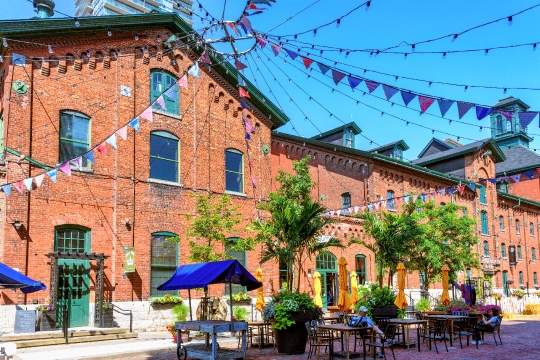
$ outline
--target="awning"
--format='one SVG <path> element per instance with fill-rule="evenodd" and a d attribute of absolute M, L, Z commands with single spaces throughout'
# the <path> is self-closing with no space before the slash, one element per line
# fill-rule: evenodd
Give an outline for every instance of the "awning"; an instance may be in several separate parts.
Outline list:
<path fill-rule="evenodd" d="M 238 284 L 246 287 L 248 291 L 256 289 L 262 286 L 261 282 L 257 281 L 255 277 L 248 272 L 237 260 L 227 260 L 223 261 L 193 264 L 179 266 L 171 278 L 163 284 L 157 287 L 158 290 L 174 290 L 200 288 L 207 288 L 209 284 L 227 283 Z"/>
<path fill-rule="evenodd" d="M 0 262 L 0 289 L 20 289 L 24 294 L 42 290 L 46 290 L 46 286 L 42 283 L 38 281 L 32 279 L 24 275 Z"/>

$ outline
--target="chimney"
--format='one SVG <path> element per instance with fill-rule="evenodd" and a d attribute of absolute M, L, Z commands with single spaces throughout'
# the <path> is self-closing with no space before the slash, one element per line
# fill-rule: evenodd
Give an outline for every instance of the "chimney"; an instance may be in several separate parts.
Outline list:
<path fill-rule="evenodd" d="M 33 0 L 34 8 L 35 8 L 37 13 L 37 17 L 43 19 L 51 18 L 54 14 L 53 8 L 55 7 L 55 3 L 51 0 Z"/>

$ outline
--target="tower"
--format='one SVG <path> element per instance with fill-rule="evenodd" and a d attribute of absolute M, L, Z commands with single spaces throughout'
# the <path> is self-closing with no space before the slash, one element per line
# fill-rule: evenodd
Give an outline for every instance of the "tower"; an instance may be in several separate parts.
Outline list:
<path fill-rule="evenodd" d="M 499 147 L 503 149 L 520 145 L 528 148 L 530 143 L 533 139 L 527 133 L 527 128 L 523 128 L 520 123 L 517 113 L 525 111 L 529 109 L 529 106 L 520 100 L 511 96 L 501 100 L 492 108 L 495 110 L 501 110 L 501 112 L 495 111 L 491 114 L 491 135 Z"/>

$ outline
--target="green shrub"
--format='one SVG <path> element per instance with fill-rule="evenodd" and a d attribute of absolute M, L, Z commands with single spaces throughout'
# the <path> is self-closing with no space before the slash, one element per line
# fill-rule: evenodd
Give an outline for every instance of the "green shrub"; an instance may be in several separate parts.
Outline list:
<path fill-rule="evenodd" d="M 424 312 L 429 311 L 430 308 L 430 304 L 428 300 L 424 298 L 421 298 L 415 305 L 416 309 L 420 310 L 418 311 Z"/>
<path fill-rule="evenodd" d="M 171 311 L 175 316 L 175 321 L 182 322 L 186 321 L 187 317 L 189 313 L 189 307 L 183 304 L 178 304 L 173 307 Z"/>
<path fill-rule="evenodd" d="M 246 308 L 238 306 L 234 306 L 233 309 L 233 315 L 235 320 L 238 321 L 247 321 L 249 317 L 249 312 Z"/>

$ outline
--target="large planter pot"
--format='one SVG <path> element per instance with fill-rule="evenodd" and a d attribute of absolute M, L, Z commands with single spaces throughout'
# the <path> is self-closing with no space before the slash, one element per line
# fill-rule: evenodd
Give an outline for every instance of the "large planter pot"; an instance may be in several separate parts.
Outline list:
<path fill-rule="evenodd" d="M 373 317 L 382 317 L 397 318 L 398 310 L 397 306 L 392 304 L 393 305 L 377 306 L 375 307 L 372 312 Z"/>
<path fill-rule="evenodd" d="M 278 353 L 293 355 L 305 354 L 307 339 L 307 331 L 305 323 L 314 319 L 315 315 L 314 311 L 307 311 L 303 312 L 299 312 L 291 314 L 291 320 L 295 321 L 295 324 L 281 330 L 274 329 L 275 340 Z"/>
<path fill-rule="evenodd" d="M 38 323 L 39 331 L 51 331 L 56 330 L 57 321 L 56 320 L 56 311 L 46 311 L 42 312 L 39 312 L 39 321 Z"/>
<path fill-rule="evenodd" d="M 102 312 L 103 323 L 102 327 L 105 328 L 110 328 L 114 327 L 114 323 L 113 310 L 111 309 L 103 309 Z"/>

